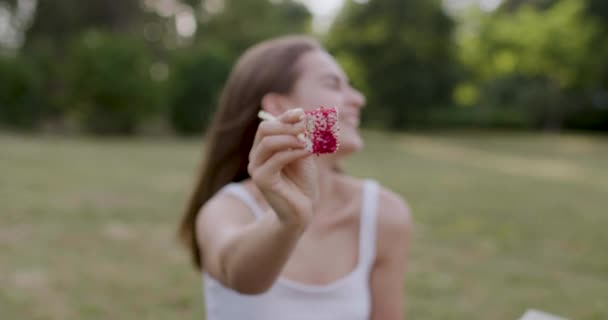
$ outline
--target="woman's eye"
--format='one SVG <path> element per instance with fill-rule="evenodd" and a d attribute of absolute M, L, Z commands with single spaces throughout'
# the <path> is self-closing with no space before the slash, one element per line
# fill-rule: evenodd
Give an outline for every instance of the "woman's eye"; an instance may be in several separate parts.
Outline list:
<path fill-rule="evenodd" d="M 340 83 L 338 81 L 334 80 L 328 80 L 327 82 L 326 80 L 326 85 L 330 88 L 335 89 L 339 89 L 340 87 Z"/>

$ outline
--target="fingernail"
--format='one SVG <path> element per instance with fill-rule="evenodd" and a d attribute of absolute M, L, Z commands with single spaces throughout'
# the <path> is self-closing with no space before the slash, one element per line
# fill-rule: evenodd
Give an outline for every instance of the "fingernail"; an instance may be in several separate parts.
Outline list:
<path fill-rule="evenodd" d="M 296 109 L 292 109 L 289 111 L 289 115 L 301 115 L 299 116 L 303 115 L 303 109 L 299 108 L 294 108 Z"/>
<path fill-rule="evenodd" d="M 306 142 L 306 140 L 303 133 L 301 133 L 297 135 L 298 140 L 300 140 L 304 145 Z"/>

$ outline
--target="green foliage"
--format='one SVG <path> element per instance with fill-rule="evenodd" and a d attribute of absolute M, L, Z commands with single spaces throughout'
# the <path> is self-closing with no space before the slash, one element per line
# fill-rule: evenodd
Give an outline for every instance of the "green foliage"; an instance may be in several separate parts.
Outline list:
<path fill-rule="evenodd" d="M 238 0 L 213 2 L 221 7 L 213 7 L 212 1 L 189 1 L 174 7 L 176 11 L 193 9 L 198 26 L 196 35 L 191 39 L 182 38 L 176 31 L 174 15 L 164 16 L 156 11 L 163 6 L 137 0 L 122 1 L 118 4 L 96 0 L 81 3 L 68 0 L 38 1 L 34 22 L 25 30 L 26 42 L 19 55 L 28 64 L 36 63 L 36 67 L 26 68 L 11 66 L 11 71 L 0 75 L 14 86 L 29 87 L 31 81 L 36 83 L 35 88 L 43 92 L 20 97 L 24 101 L 41 100 L 51 108 L 49 114 L 60 124 L 73 120 L 88 131 L 100 134 L 133 134 L 145 116 L 153 113 L 162 114 L 175 130 L 181 134 L 194 134 L 202 131 L 213 111 L 219 91 L 235 58 L 246 48 L 259 41 L 282 34 L 306 32 L 310 27 L 311 15 L 305 6 L 297 1 L 278 1 Z M 41 113 L 20 107 L 14 111 L 37 120 Z M 36 76 L 29 76 L 31 70 L 39 70 Z M 20 81 L 8 81 L 9 77 L 18 77 Z"/>
<path fill-rule="evenodd" d="M 32 130 L 37 128 L 45 111 L 41 95 L 41 88 L 40 76 L 35 68 L 30 61 L 19 57 L 6 57 L 0 56 L 0 125 L 20 129 Z"/>
<path fill-rule="evenodd" d="M 503 14 L 484 18 L 479 37 L 469 37 L 464 40 L 463 62 L 470 66 L 474 66 L 479 76 L 486 79 L 505 74 L 518 73 L 523 75 L 547 77 L 561 88 L 570 88 L 577 85 L 594 84 L 597 80 L 597 74 L 593 72 L 601 60 L 593 59 L 593 52 L 588 51 L 599 30 L 595 22 L 583 16 L 584 4 L 581 0 L 560 1 L 547 10 L 541 11 L 529 6 L 524 6 L 514 14 Z"/>
<path fill-rule="evenodd" d="M 588 109 L 574 114 L 566 120 L 565 125 L 569 128 L 584 130 L 604 131 L 608 131 L 608 110 L 604 110 Z"/>
<path fill-rule="evenodd" d="M 200 44 L 180 49 L 173 55 L 173 68 L 170 80 L 169 103 L 169 122 L 175 131 L 183 135 L 197 134 L 205 129 L 215 109 L 220 90 L 230 70 L 232 64 L 239 55 L 250 46 L 268 38 L 281 35 L 307 32 L 311 21 L 311 14 L 302 4 L 294 1 L 282 1 L 278 2 L 253 0 L 234 0 L 218 2 L 201 2 L 197 32 L 196 37 Z"/>
<path fill-rule="evenodd" d="M 421 122 L 427 127 L 432 128 L 466 128 L 489 129 L 495 128 L 514 129 L 520 129 L 532 127 L 531 121 L 525 112 L 518 108 L 511 108 L 503 106 L 474 106 L 465 108 L 454 106 L 449 108 L 435 109 L 431 110 Z"/>
<path fill-rule="evenodd" d="M 523 6 L 531 6 L 540 9 L 545 9 L 549 7 L 559 0 L 502 0 L 499 10 L 504 11 L 511 11 L 511 12 L 515 11 Z"/>
<path fill-rule="evenodd" d="M 131 134 L 135 132 L 138 125 L 144 116 L 156 110 L 162 96 L 162 87 L 151 79 L 150 72 L 152 61 L 149 53 L 143 45 L 137 41 L 130 38 L 114 34 L 95 32 L 87 32 L 74 43 L 65 64 L 68 110 L 81 120 L 86 130 L 94 133 L 105 134 Z"/>
<path fill-rule="evenodd" d="M 139 0 L 108 1 L 104 0 L 90 0 L 84 1 L 62 0 L 44 1 L 37 1 L 36 16 L 31 27 L 27 28 L 27 46 L 31 45 L 39 41 L 53 40 L 54 44 L 60 47 L 68 44 L 70 40 L 80 36 L 83 30 L 93 29 L 118 32 L 123 32 L 132 30 L 143 14 Z"/>
<path fill-rule="evenodd" d="M 607 46 L 597 44 L 598 39 L 602 38 L 602 30 L 597 21 L 585 15 L 586 3 L 581 0 L 559 1 L 544 9 L 526 5 L 518 6 L 517 10 L 500 12 L 489 16 L 469 16 L 474 20 L 479 21 L 480 25 L 475 28 L 464 29 L 460 36 L 460 59 L 471 72 L 473 80 L 477 83 L 480 94 L 479 104 L 507 108 L 523 108 L 536 127 L 560 129 L 569 115 L 584 106 L 586 102 L 585 92 L 602 86 L 602 67 Z"/>
<path fill-rule="evenodd" d="M 226 0 L 222 1 L 201 1 L 202 6 L 200 12 L 197 36 L 205 46 L 220 47 L 228 48 L 228 52 L 236 56 L 250 46 L 260 41 L 271 37 L 288 34 L 301 33 L 309 31 L 312 17 L 307 8 L 299 2 L 291 0 L 280 1 L 260 0 Z"/>
<path fill-rule="evenodd" d="M 589 0 L 588 10 L 587 14 L 599 18 L 602 23 L 608 25 L 608 2 L 604 0 Z"/>
<path fill-rule="evenodd" d="M 351 70 L 361 70 L 356 73 L 355 84 L 363 88 L 373 109 L 365 115 L 368 122 L 380 123 L 389 128 L 401 128 L 413 125 L 413 118 L 426 112 L 429 107 L 443 104 L 449 101 L 456 69 L 452 55 L 451 37 L 453 22 L 442 10 L 439 1 L 417 0 L 372 0 L 363 4 L 352 1 L 348 1 L 344 10 L 332 27 L 327 40 L 329 47 L 341 61 L 347 56 L 347 72 Z"/>
<path fill-rule="evenodd" d="M 391 129 L 462 126 L 487 127 L 566 128 L 608 130 L 608 62 L 608 6 L 604 0 L 503 0 L 498 10 L 488 13 L 473 10 L 465 15 L 447 16 L 439 0 L 348 0 L 326 36 L 326 44 L 348 74 L 353 85 L 365 93 L 369 107 L 362 112 L 364 125 Z M 18 35 L 25 34 L 25 44 L 14 58 L 0 58 L 0 125 L 18 128 L 58 128 L 74 119 L 89 131 L 99 133 L 134 133 L 146 115 L 162 116 L 179 134 L 197 134 L 204 130 L 216 104 L 219 91 L 233 61 L 248 47 L 262 40 L 279 35 L 311 32 L 311 14 L 299 0 L 267 0 L 181 1 L 172 9 L 152 1 L 129 0 L 116 3 L 99 0 L 83 2 L 67 0 L 37 1 L 34 20 L 16 14 L 17 1 L 1 0 Z M 177 33 L 176 21 L 185 12 L 196 17 L 196 33 L 191 39 Z"/>
<path fill-rule="evenodd" d="M 187 135 L 201 133 L 206 127 L 215 108 L 221 87 L 225 80 L 230 69 L 232 61 L 228 59 L 225 53 L 208 50 L 199 50 L 190 48 L 178 53 L 174 60 L 172 74 L 170 81 L 171 86 L 169 94 L 169 121 L 174 130 L 180 134 Z"/>

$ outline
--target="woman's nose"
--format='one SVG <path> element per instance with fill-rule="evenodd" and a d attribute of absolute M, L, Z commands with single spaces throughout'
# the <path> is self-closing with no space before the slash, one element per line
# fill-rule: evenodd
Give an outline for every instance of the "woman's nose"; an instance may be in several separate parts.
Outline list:
<path fill-rule="evenodd" d="M 365 104 L 366 100 L 363 94 L 357 90 L 351 87 L 349 90 L 347 104 L 354 107 L 359 108 L 357 109 L 362 108 Z"/>

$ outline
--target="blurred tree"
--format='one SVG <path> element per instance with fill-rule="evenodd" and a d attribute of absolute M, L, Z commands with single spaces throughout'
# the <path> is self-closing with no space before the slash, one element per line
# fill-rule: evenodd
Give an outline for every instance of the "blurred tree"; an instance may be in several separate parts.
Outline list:
<path fill-rule="evenodd" d="M 143 38 L 143 31 L 145 22 L 151 19 L 161 19 L 154 13 L 146 12 L 141 5 L 141 0 L 127 0 L 116 2 L 97 0 L 86 1 L 58 0 L 51 1 L 47 0 L 29 1 L 18 0 L 13 2 L 31 2 L 35 3 L 34 17 L 30 24 L 22 26 L 21 32 L 25 34 L 25 42 L 20 51 L 20 56 L 33 62 L 41 71 L 38 76 L 41 88 L 41 95 L 45 98 L 39 100 L 44 108 L 45 122 L 61 126 L 65 118 L 64 112 L 73 107 L 69 104 L 73 98 L 73 90 L 70 86 L 72 79 L 78 71 L 72 65 L 68 59 L 72 56 L 73 43 L 83 39 L 86 33 L 92 30 L 103 31 L 106 37 L 111 37 L 110 33 L 121 34 L 117 38 L 120 43 L 120 36 L 129 35 L 132 39 Z M 112 56 L 104 58 L 112 60 Z"/>
<path fill-rule="evenodd" d="M 239 55 L 250 46 L 264 39 L 285 34 L 308 32 L 312 16 L 305 6 L 295 1 L 241 0 L 207 0 L 205 1 L 188 1 L 188 5 L 192 5 L 198 13 L 198 24 L 195 44 L 191 47 L 180 48 L 172 55 L 173 67 L 170 79 L 169 102 L 169 121 L 174 130 L 183 135 L 198 134 L 205 129 L 214 110 L 223 83 L 227 77 L 232 64 Z"/>
<path fill-rule="evenodd" d="M 31 62 L 20 57 L 4 57 L 0 56 L 0 123 L 4 126 L 16 129 L 25 129 L 29 130 L 37 128 L 44 112 L 41 93 L 41 85 L 38 70 L 33 66 Z"/>
<path fill-rule="evenodd" d="M 606 27 L 608 27 L 608 1 L 602 0 L 589 0 L 588 13 L 588 14 L 596 17 L 600 19 L 603 23 L 607 25 Z"/>
<path fill-rule="evenodd" d="M 520 7 L 525 6 L 532 6 L 538 9 L 544 9 L 548 8 L 552 5 L 558 0 L 503 0 L 500 6 L 500 10 L 504 10 L 506 11 L 513 12 L 517 11 Z"/>
<path fill-rule="evenodd" d="M 274 1 L 266 0 L 202 0 L 197 11 L 199 24 L 197 30 L 197 39 L 203 47 L 222 47 L 227 49 L 227 53 L 235 57 L 240 54 L 247 48 L 255 43 L 268 38 L 280 35 L 298 33 L 305 33 L 310 31 L 312 15 L 304 5 L 293 0 Z"/>
<path fill-rule="evenodd" d="M 103 0 L 80 1 L 66 0 L 41 0 L 32 2 L 36 5 L 33 23 L 22 26 L 27 41 L 19 54 L 23 61 L 30 61 L 34 70 L 38 70 L 35 87 L 42 90 L 38 95 L 45 98 L 36 100 L 47 110 L 35 114 L 51 115 L 58 124 L 66 117 L 65 112 L 80 119 L 88 130 L 100 133 L 129 133 L 135 130 L 141 116 L 162 103 L 169 102 L 168 116 L 175 129 L 182 133 L 196 133 L 202 130 L 232 61 L 249 46 L 261 40 L 282 34 L 308 32 L 312 14 L 298 1 L 244 0 L 177 0 L 173 1 L 133 0 L 110 2 Z M 151 89 L 161 84 L 151 82 L 149 72 L 168 75 L 169 96 L 161 97 L 163 91 Z M 188 14 L 193 18 L 195 37 L 189 39 L 180 28 Z M 0 0 L 0 5 L 4 5 L 15 16 L 19 4 L 28 0 Z M 4 75 L 22 79 L 14 83 L 29 83 L 29 70 L 21 73 L 10 72 Z M 154 59 L 157 66 L 151 67 Z"/>
<path fill-rule="evenodd" d="M 73 37 L 78 36 L 85 30 L 94 29 L 119 32 L 133 31 L 133 26 L 138 23 L 143 15 L 139 0 L 106 1 L 102 0 L 75 1 L 71 0 L 39 0 L 37 5 L 35 18 L 33 23 L 26 33 L 27 45 L 32 45 L 40 41 L 46 42 L 50 41 L 59 45 L 68 43 Z"/>
<path fill-rule="evenodd" d="M 171 125 L 176 132 L 183 135 L 189 135 L 201 133 L 207 126 L 215 107 L 221 87 L 230 70 L 231 61 L 224 52 L 206 49 L 189 48 L 176 52 L 173 61 L 173 71 L 170 79 L 169 100 L 169 120 Z"/>
<path fill-rule="evenodd" d="M 480 26 L 473 32 L 463 33 L 461 40 L 461 60 L 469 67 L 480 86 L 480 104 L 510 108 L 524 108 L 524 112 L 539 126 L 549 129 L 560 129 L 569 115 L 584 106 L 587 99 L 585 95 L 587 89 L 601 87 L 601 65 L 605 63 L 602 55 L 605 50 L 594 51 L 595 41 L 600 40 L 601 29 L 597 22 L 585 16 L 586 3 L 581 0 L 557 1 L 548 8 L 541 10 L 531 5 L 522 5 L 514 12 L 500 12 L 481 18 Z"/>
<path fill-rule="evenodd" d="M 345 5 L 344 9 L 332 26 L 327 39 L 329 48 L 344 63 L 346 68 L 354 71 L 355 84 L 363 88 L 368 96 L 369 105 L 373 105 L 373 113 L 364 113 L 364 120 L 374 122 L 392 128 L 402 128 L 415 125 L 423 119 L 429 108 L 449 103 L 455 76 L 455 64 L 452 56 L 453 48 L 451 38 L 454 23 L 441 9 L 440 1 L 432 0 L 371 0 L 365 3 L 360 3 L 350 0 Z"/>
<path fill-rule="evenodd" d="M 143 45 L 141 41 L 128 36 L 123 36 L 95 31 L 85 33 L 74 42 L 64 65 L 66 76 L 66 105 L 71 113 L 79 119 L 87 131 L 99 134 L 134 134 L 143 117 L 157 110 L 158 106 L 162 101 L 162 88 L 158 82 L 154 82 L 150 74 L 152 63 L 150 54 Z"/>
<path fill-rule="evenodd" d="M 608 1 L 602 0 L 588 0 L 589 2 L 586 13 L 588 17 L 599 22 L 600 29 L 597 33 L 589 51 L 595 53 L 589 59 L 600 58 L 596 71 L 600 80 L 594 87 L 586 88 L 587 94 L 590 102 L 581 110 L 568 119 L 567 125 L 574 128 L 581 129 L 590 129 L 608 131 L 608 58 L 608 19 Z"/>

